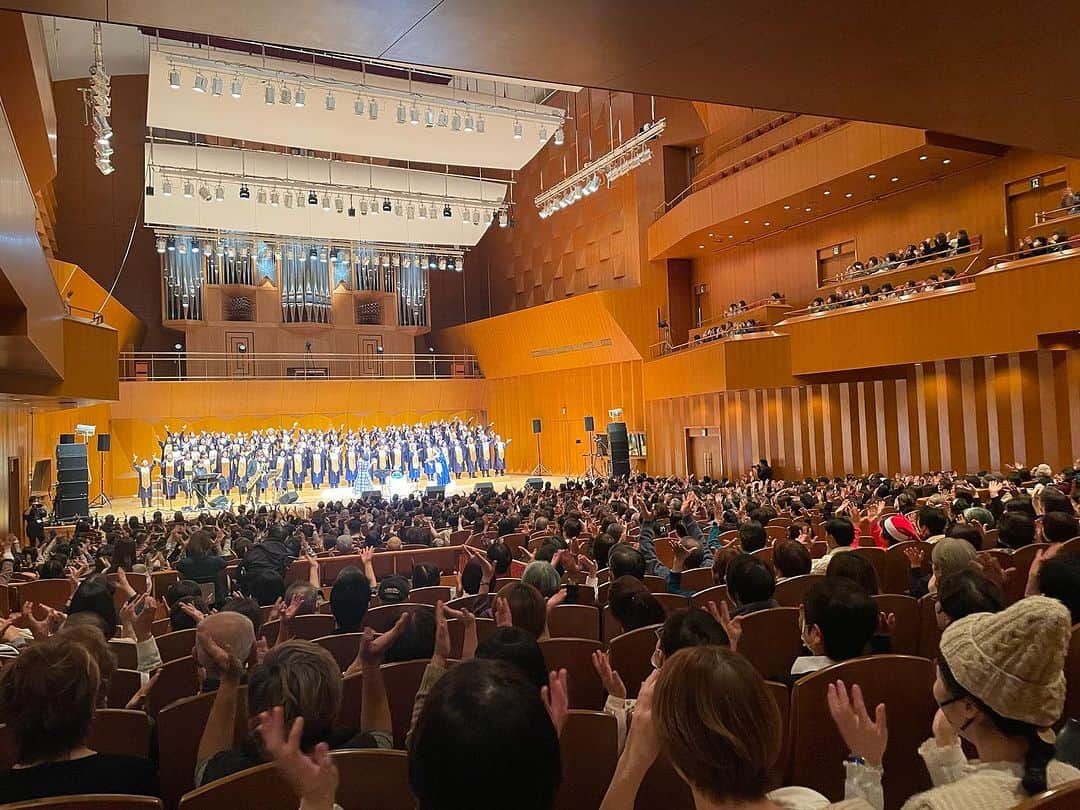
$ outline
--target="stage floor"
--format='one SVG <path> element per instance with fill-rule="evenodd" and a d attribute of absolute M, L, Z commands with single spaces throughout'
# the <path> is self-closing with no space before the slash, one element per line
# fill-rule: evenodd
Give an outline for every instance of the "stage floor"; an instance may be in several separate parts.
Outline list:
<path fill-rule="evenodd" d="M 190 515 L 196 515 L 201 511 L 217 512 L 213 509 L 198 510 L 193 496 L 190 506 L 182 493 L 174 501 L 168 502 L 155 497 L 153 507 L 143 509 L 137 496 L 112 498 L 112 506 L 91 509 L 92 515 L 103 517 L 108 514 L 125 517 L 132 515 L 149 518 L 156 509 L 168 515 L 179 509 Z M 506 487 L 521 488 L 530 476 L 508 474 L 500 476 L 454 479 L 446 488 L 446 495 L 472 492 L 476 483 L 492 483 L 497 491 Z M 299 498 L 294 505 L 312 506 L 321 501 L 341 500 L 346 502 L 353 497 L 352 489 L 348 487 L 313 489 L 308 486 L 299 493 Z M 381 488 L 385 496 L 396 494 L 403 495 L 424 491 L 425 485 L 417 487 L 406 481 L 407 487 L 392 490 L 389 485 Z M 549 476 L 542 477 L 545 482 L 551 482 L 552 486 L 557 486 L 567 481 L 567 476 Z M 234 490 L 229 496 L 230 506 L 235 507 L 242 503 L 239 493 Z M 272 501 L 264 499 L 261 503 L 272 505 Z"/>

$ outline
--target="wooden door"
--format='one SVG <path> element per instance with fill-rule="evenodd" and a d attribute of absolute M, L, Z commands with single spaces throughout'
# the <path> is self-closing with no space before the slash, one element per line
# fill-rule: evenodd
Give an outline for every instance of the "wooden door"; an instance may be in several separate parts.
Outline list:
<path fill-rule="evenodd" d="M 226 350 L 230 355 L 226 374 L 231 377 L 251 377 L 254 371 L 252 356 L 254 352 L 254 333 L 250 331 L 227 331 L 225 334 Z"/>
<path fill-rule="evenodd" d="M 722 475 L 722 468 L 719 432 L 717 428 L 687 428 L 687 460 L 688 474 L 701 478 L 705 476 L 716 477 Z"/>
<path fill-rule="evenodd" d="M 380 349 L 382 345 L 382 338 L 378 335 L 366 335 L 362 334 L 358 336 L 360 358 L 358 376 L 379 376 L 380 370 Z"/>

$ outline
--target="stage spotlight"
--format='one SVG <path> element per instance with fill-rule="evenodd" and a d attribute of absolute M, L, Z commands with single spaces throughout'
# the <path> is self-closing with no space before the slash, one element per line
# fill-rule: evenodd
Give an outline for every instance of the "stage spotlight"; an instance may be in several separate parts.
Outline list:
<path fill-rule="evenodd" d="M 389 198 L 384 198 L 382 205 L 382 210 L 387 213 L 391 212 L 392 208 L 391 202 L 390 202 Z"/>
<path fill-rule="evenodd" d="M 513 138 L 516 140 L 521 140 L 523 136 L 523 129 L 522 125 L 519 121 L 515 121 L 513 129 Z"/>
<path fill-rule="evenodd" d="M 162 237 L 158 237 L 156 240 L 156 249 L 159 254 L 164 254 L 166 251 L 166 240 Z"/>
<path fill-rule="evenodd" d="M 186 239 L 182 239 L 178 241 L 177 249 L 178 253 L 182 255 L 187 255 L 187 243 Z"/>
<path fill-rule="evenodd" d="M 377 353 L 381 354 L 384 353 L 384 348 L 382 345 L 378 345 L 376 351 L 377 349 Z"/>
<path fill-rule="evenodd" d="M 189 180 L 185 182 L 183 188 L 183 195 L 185 198 L 189 198 L 193 197 L 194 193 L 194 187 L 192 182 Z"/>
<path fill-rule="evenodd" d="M 242 91 L 242 83 L 240 77 L 238 76 L 231 81 L 231 96 L 234 98 L 240 98 Z"/>
<path fill-rule="evenodd" d="M 294 203 L 294 199 L 290 191 L 286 191 L 283 202 L 286 209 L 291 209 Z"/>
<path fill-rule="evenodd" d="M 280 193 L 275 189 L 271 191 L 269 199 L 269 204 L 273 207 L 278 207 L 280 202 Z"/>
<path fill-rule="evenodd" d="M 540 143 L 546 143 L 548 135 L 546 126 L 541 125 L 538 131 L 538 135 Z"/>
<path fill-rule="evenodd" d="M 429 353 L 432 353 L 432 355 L 435 351 L 434 347 L 430 346 L 428 348 Z"/>
<path fill-rule="evenodd" d="M 171 196 L 172 192 L 172 187 L 171 180 L 167 177 L 163 179 L 162 188 L 162 192 L 163 196 Z"/>
<path fill-rule="evenodd" d="M 330 199 L 328 194 L 324 193 L 322 200 L 322 210 L 327 211 L 331 211 L 331 204 Z"/>
<path fill-rule="evenodd" d="M 338 214 L 342 213 L 344 209 L 344 202 L 342 197 L 339 194 L 335 199 L 335 209 Z"/>
<path fill-rule="evenodd" d="M 325 101 L 325 109 L 328 111 L 334 111 L 336 108 L 336 100 L 332 92 L 328 92 Z"/>
<path fill-rule="evenodd" d="M 396 117 L 397 123 L 404 124 L 406 120 L 407 116 L 406 110 L 405 106 L 403 102 L 399 102 L 397 109 Z"/>
<path fill-rule="evenodd" d="M 350 205 L 347 211 L 347 215 L 350 217 L 356 217 L 357 211 L 350 199 Z"/>
<path fill-rule="evenodd" d="M 198 242 L 192 239 L 191 250 L 192 254 L 200 254 L 200 246 Z"/>
<path fill-rule="evenodd" d="M 174 67 L 169 70 L 169 84 L 170 88 L 175 90 L 180 88 L 180 72 Z"/>
<path fill-rule="evenodd" d="M 380 208 L 379 204 L 375 196 L 372 196 L 370 203 L 370 212 L 372 216 L 378 216 Z"/>
<path fill-rule="evenodd" d="M 294 106 L 298 108 L 304 108 L 306 101 L 306 93 L 301 84 L 299 85 L 294 96 Z"/>
<path fill-rule="evenodd" d="M 440 110 L 438 116 L 437 125 L 444 128 L 448 126 L 449 116 L 446 110 Z"/>
<path fill-rule="evenodd" d="M 476 125 L 476 129 L 477 133 L 481 134 L 485 133 L 486 129 L 486 123 L 482 114 L 478 118 Z"/>
<path fill-rule="evenodd" d="M 258 188 L 256 195 L 256 200 L 257 204 L 264 205 L 267 203 L 267 191 L 263 188 Z"/>
<path fill-rule="evenodd" d="M 169 237 L 166 242 L 167 250 L 170 252 L 174 252 L 176 249 L 176 242 L 175 237 Z"/>
<path fill-rule="evenodd" d="M 369 116 L 372 120 L 376 120 L 378 118 L 379 110 L 379 105 L 376 99 L 372 98 L 369 102 L 368 112 Z"/>
<path fill-rule="evenodd" d="M 462 219 L 465 224 L 469 223 L 470 219 L 470 213 L 468 208 L 463 208 L 462 213 Z"/>
<path fill-rule="evenodd" d="M 292 102 L 292 93 L 288 85 L 283 83 L 280 92 L 280 102 L 285 105 L 290 105 Z"/>
<path fill-rule="evenodd" d="M 205 201 L 209 202 L 213 199 L 213 195 L 207 185 L 204 184 L 200 186 L 199 193 L 200 197 Z"/>
<path fill-rule="evenodd" d="M 247 352 L 247 347 L 246 343 L 238 343 L 236 347 L 238 352 L 242 354 Z"/>
<path fill-rule="evenodd" d="M 211 81 L 211 92 L 215 97 L 219 97 L 222 95 L 223 87 L 223 82 L 220 76 L 214 75 Z"/>
<path fill-rule="evenodd" d="M 456 110 L 453 114 L 451 121 L 451 129 L 454 131 L 460 131 L 462 122 L 460 114 Z"/>
<path fill-rule="evenodd" d="M 507 216 L 504 212 L 504 214 L 499 215 L 499 228 L 507 228 Z"/>
<path fill-rule="evenodd" d="M 215 190 L 215 197 L 217 202 L 224 202 L 225 198 L 225 192 L 223 186 L 219 184 Z"/>
<path fill-rule="evenodd" d="M 395 216 L 401 217 L 403 213 L 402 205 L 400 201 L 396 201 L 394 204 L 394 212 Z"/>
<path fill-rule="evenodd" d="M 415 217 L 415 209 L 414 205 L 410 203 L 406 209 L 406 218 L 409 220 L 413 220 Z"/>
<path fill-rule="evenodd" d="M 241 184 L 238 195 L 240 199 L 245 199 L 245 200 L 250 198 L 250 192 L 248 186 Z"/>
<path fill-rule="evenodd" d="M 196 74 L 193 85 L 193 91 L 200 93 L 205 93 L 207 85 L 207 81 L 204 75 Z"/>
<path fill-rule="evenodd" d="M 363 116 L 365 109 L 365 105 L 363 100 L 358 96 L 354 101 L 354 114 L 358 116 Z"/>
<path fill-rule="evenodd" d="M 318 253 L 317 249 L 313 247 L 309 252 L 309 259 L 312 261 L 318 261 Z"/>
<path fill-rule="evenodd" d="M 309 192 L 307 200 L 308 205 L 313 206 L 318 205 L 318 198 L 315 192 L 313 190 Z"/>
<path fill-rule="evenodd" d="M 422 220 L 427 218 L 427 207 L 422 204 L 419 207 L 419 216 Z"/>
<path fill-rule="evenodd" d="M 215 250 L 216 254 L 219 258 L 223 258 L 225 255 L 225 247 L 223 242 L 218 241 Z"/>
<path fill-rule="evenodd" d="M 472 225 L 479 225 L 480 221 L 480 213 L 479 209 L 474 209 L 472 217 Z"/>
<path fill-rule="evenodd" d="M 463 129 L 465 133 L 470 133 L 475 131 L 475 127 L 473 118 L 470 112 L 466 112 Z"/>
<path fill-rule="evenodd" d="M 174 343 L 174 349 L 177 351 L 181 351 L 183 348 L 182 344 L 178 343 Z"/>
<path fill-rule="evenodd" d="M 560 146 L 564 144 L 565 140 L 564 130 L 560 127 L 555 130 L 554 139 L 554 143 Z"/>
<path fill-rule="evenodd" d="M 420 118 L 418 109 L 414 103 L 410 106 L 409 116 L 409 120 L 410 124 L 414 125 L 418 125 L 420 122 Z"/>
<path fill-rule="evenodd" d="M 273 85 L 269 83 L 266 83 L 264 91 L 264 100 L 266 105 L 273 105 L 275 102 L 275 93 Z"/>
<path fill-rule="evenodd" d="M 428 212 L 429 218 L 433 220 L 437 218 L 437 212 L 436 207 L 434 203 L 429 205 Z"/>
<path fill-rule="evenodd" d="M 432 108 L 428 107 L 425 111 L 424 116 L 424 122 L 426 127 L 433 127 L 435 124 L 435 114 Z"/>
<path fill-rule="evenodd" d="M 449 205 L 445 204 L 443 211 L 443 218 L 452 218 L 452 211 Z"/>
<path fill-rule="evenodd" d="M 366 216 L 368 212 L 368 203 L 366 199 L 361 199 L 360 204 L 360 213 L 362 216 Z"/>

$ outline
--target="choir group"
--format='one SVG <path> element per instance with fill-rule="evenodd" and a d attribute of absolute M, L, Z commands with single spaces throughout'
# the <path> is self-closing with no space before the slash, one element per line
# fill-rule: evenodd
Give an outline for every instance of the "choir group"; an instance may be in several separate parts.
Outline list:
<path fill-rule="evenodd" d="M 315 489 L 351 486 L 357 493 L 385 485 L 393 477 L 419 484 L 422 479 L 431 485 L 447 486 L 452 477 L 484 477 L 505 472 L 507 440 L 494 431 L 492 425 L 482 426 L 455 420 L 376 428 L 301 429 L 296 422 L 289 430 L 270 428 L 243 433 L 188 432 L 185 424 L 178 433 L 165 426 L 166 438 L 157 440 L 161 451 L 157 459 L 132 457 L 142 506 L 151 507 L 155 491 L 170 505 L 181 495 L 189 502 L 200 480 L 227 496 L 234 491 L 255 500 L 270 489 L 279 495 L 292 489 L 300 493 L 308 483 Z"/>

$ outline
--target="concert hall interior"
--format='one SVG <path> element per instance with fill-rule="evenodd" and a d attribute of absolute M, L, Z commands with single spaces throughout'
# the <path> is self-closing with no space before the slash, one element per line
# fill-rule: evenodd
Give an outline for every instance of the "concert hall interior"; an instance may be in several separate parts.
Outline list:
<path fill-rule="evenodd" d="M 70 792 L 149 795 L 145 802 L 46 805 L 61 810 L 212 810 L 232 808 L 382 810 L 803 810 L 1052 810 L 1080 805 L 1080 182 L 1079 3 L 864 2 L 799 3 L 420 0 L 0 0 L 0 458 L 0 804 Z M 325 694 L 289 679 L 329 663 Z M 326 710 L 297 732 L 304 700 Z"/>

